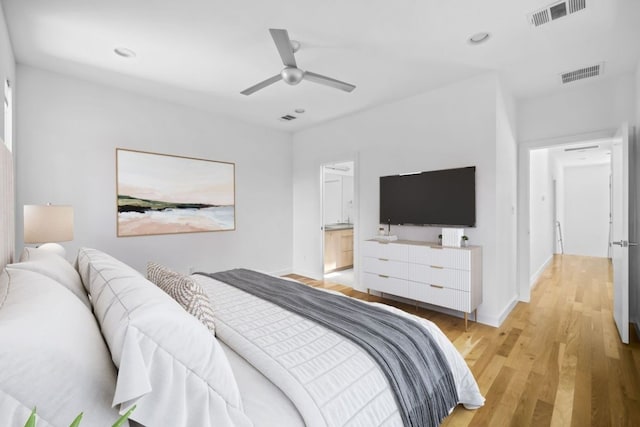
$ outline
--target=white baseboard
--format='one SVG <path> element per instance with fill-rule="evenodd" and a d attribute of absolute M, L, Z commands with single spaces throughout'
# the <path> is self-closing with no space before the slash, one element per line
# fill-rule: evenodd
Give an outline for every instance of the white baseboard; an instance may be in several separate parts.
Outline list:
<path fill-rule="evenodd" d="M 519 302 L 517 296 L 514 296 L 510 302 L 509 302 L 498 316 L 491 316 L 483 315 L 479 313 L 478 318 L 478 322 L 491 326 L 496 327 L 500 327 L 517 304 Z"/>
<path fill-rule="evenodd" d="M 551 254 L 547 259 L 534 274 L 530 276 L 530 289 L 533 289 L 537 284 L 538 280 L 547 267 L 550 265 L 553 259 L 554 254 Z"/>
<path fill-rule="evenodd" d="M 293 269 L 289 267 L 284 269 L 268 273 L 274 276 L 282 276 L 286 275 L 291 274 L 293 273 Z"/>

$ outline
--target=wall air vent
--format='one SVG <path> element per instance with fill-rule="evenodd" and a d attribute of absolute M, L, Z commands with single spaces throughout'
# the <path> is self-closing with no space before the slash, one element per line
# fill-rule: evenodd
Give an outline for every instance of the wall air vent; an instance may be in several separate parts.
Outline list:
<path fill-rule="evenodd" d="M 570 83 L 575 81 L 599 76 L 603 73 L 604 63 L 600 63 L 598 64 L 567 72 L 561 73 L 560 76 L 562 84 Z"/>
<path fill-rule="evenodd" d="M 555 20 L 582 10 L 586 8 L 586 0 L 563 0 L 558 2 L 555 2 L 546 7 L 531 13 L 527 15 L 530 24 L 535 28 Z"/>
<path fill-rule="evenodd" d="M 287 121 L 291 121 L 296 119 L 298 117 L 296 117 L 292 115 L 287 114 L 285 115 L 280 117 L 280 120 Z"/>

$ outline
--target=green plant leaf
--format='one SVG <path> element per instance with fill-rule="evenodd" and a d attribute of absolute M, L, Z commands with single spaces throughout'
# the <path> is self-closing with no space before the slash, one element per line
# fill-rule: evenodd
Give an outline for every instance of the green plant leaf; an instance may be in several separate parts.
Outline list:
<path fill-rule="evenodd" d="M 34 407 L 24 427 L 35 427 L 36 425 L 36 408 Z"/>
<path fill-rule="evenodd" d="M 82 411 L 73 421 L 70 427 L 77 427 L 79 426 L 83 416 L 83 415 Z"/>
<path fill-rule="evenodd" d="M 123 415 L 114 423 L 112 427 L 120 427 L 128 418 L 131 414 L 136 408 L 136 405 L 134 405 Z"/>

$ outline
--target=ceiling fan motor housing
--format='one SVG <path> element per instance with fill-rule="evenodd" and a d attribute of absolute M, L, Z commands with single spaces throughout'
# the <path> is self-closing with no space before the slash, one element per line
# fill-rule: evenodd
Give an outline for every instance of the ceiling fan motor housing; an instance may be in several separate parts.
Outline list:
<path fill-rule="evenodd" d="M 285 67 L 281 72 L 282 79 L 287 83 L 291 85 L 295 85 L 299 83 L 304 77 L 304 71 L 298 68 L 294 67 Z"/>

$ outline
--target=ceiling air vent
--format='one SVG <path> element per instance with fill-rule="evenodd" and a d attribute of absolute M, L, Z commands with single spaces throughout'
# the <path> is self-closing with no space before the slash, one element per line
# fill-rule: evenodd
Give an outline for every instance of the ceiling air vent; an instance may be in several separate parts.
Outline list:
<path fill-rule="evenodd" d="M 531 13 L 528 16 L 528 20 L 533 27 L 537 27 L 563 17 L 569 15 L 586 8 L 586 0 L 562 0 L 564 1 L 555 2 L 544 8 Z"/>
<path fill-rule="evenodd" d="M 298 118 L 292 115 L 287 114 L 285 115 L 280 117 L 280 120 L 289 121 L 296 120 L 294 119 Z"/>
<path fill-rule="evenodd" d="M 582 151 L 591 149 L 595 149 L 599 148 L 599 145 L 592 145 L 590 146 L 582 146 L 566 148 L 564 150 L 565 152 L 578 151 Z"/>
<path fill-rule="evenodd" d="M 602 63 L 586 67 L 568 72 L 561 73 L 560 76 L 562 84 L 567 84 L 579 80 L 600 76 L 603 71 L 604 65 L 605 64 Z"/>

